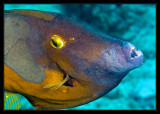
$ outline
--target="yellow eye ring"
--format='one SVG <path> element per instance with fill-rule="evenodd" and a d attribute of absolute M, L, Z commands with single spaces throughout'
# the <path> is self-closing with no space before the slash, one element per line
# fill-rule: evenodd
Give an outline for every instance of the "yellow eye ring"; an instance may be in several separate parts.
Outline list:
<path fill-rule="evenodd" d="M 56 35 L 55 35 L 51 36 L 51 38 L 50 45 L 55 48 L 60 49 L 63 47 L 64 47 L 64 43 L 65 43 L 60 36 Z"/>

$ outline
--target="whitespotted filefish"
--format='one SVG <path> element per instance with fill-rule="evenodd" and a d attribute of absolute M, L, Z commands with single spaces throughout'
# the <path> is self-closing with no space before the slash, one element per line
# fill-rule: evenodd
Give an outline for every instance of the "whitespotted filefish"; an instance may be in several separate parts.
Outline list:
<path fill-rule="evenodd" d="M 26 97 L 32 105 L 39 109 L 60 109 L 78 106 L 90 102 L 103 96 L 117 86 L 123 78 L 125 76 L 132 70 L 140 66 L 143 61 L 143 53 L 132 44 L 126 41 L 118 39 L 87 29 L 71 19 L 57 13 L 32 10 L 7 10 L 4 14 L 4 85 L 5 91 L 16 92 Z"/>

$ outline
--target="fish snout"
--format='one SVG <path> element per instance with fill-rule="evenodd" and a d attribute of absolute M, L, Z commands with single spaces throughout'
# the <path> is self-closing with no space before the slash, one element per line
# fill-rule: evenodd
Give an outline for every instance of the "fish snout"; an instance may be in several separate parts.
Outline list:
<path fill-rule="evenodd" d="M 126 60 L 127 62 L 131 62 L 133 65 L 133 67 L 137 67 L 141 65 L 143 61 L 143 55 L 142 51 L 138 49 L 132 44 L 128 42 L 124 42 L 123 45 L 123 51 L 125 54 Z"/>

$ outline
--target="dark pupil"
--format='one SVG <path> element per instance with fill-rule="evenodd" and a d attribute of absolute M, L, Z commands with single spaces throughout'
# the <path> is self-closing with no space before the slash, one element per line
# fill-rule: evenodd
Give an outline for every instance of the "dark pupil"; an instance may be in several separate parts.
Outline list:
<path fill-rule="evenodd" d="M 53 41 L 55 40 L 52 40 L 52 41 L 53 45 L 56 47 L 57 47 L 57 43 Z"/>

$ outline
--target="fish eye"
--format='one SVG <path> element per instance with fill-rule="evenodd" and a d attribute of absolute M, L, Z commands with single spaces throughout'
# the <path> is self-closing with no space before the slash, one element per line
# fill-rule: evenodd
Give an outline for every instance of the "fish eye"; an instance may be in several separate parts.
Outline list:
<path fill-rule="evenodd" d="M 50 45 L 55 48 L 60 49 L 64 46 L 64 42 L 61 37 L 57 35 L 55 35 L 51 36 L 51 38 Z"/>

